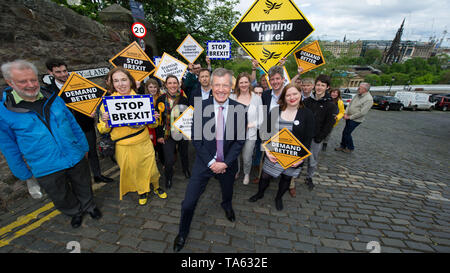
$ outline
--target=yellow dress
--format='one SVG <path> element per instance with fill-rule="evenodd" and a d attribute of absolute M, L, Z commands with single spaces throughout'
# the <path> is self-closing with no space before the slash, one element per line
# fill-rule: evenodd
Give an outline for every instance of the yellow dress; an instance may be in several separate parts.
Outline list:
<path fill-rule="evenodd" d="M 142 194 L 150 192 L 150 183 L 153 184 L 154 189 L 158 189 L 160 174 L 156 164 L 154 147 L 149 135 L 148 128 L 140 134 L 136 136 L 122 140 L 116 143 L 115 157 L 120 169 L 120 201 L 127 192 L 136 192 Z M 126 127 L 121 127 L 109 128 L 108 124 L 99 119 L 97 126 L 98 130 L 102 134 L 111 132 L 111 139 L 114 140 L 137 132 L 146 126 L 138 128 Z M 103 113 L 105 112 L 103 104 L 101 105 L 100 112 Z M 116 91 L 112 96 L 121 96 Z M 129 95 L 137 95 L 133 90 Z"/>

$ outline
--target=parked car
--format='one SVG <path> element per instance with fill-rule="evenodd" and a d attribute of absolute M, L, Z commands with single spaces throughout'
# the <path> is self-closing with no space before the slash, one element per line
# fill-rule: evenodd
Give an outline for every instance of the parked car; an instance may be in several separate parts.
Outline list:
<path fill-rule="evenodd" d="M 353 98 L 353 97 L 357 95 L 356 93 L 341 93 L 341 97 L 343 101 L 345 109 L 346 107 L 347 109 L 347 107 L 350 103 Z"/>
<path fill-rule="evenodd" d="M 435 99 L 435 109 L 439 109 L 445 111 L 447 111 L 450 107 L 450 96 L 437 96 L 433 99 Z"/>
<path fill-rule="evenodd" d="M 430 102 L 430 94 L 405 91 L 400 91 L 396 92 L 395 97 L 399 99 L 404 106 L 405 109 L 411 109 L 414 111 L 418 109 L 428 110 L 432 110 L 433 109 L 435 104 L 434 102 Z"/>
<path fill-rule="evenodd" d="M 391 96 L 374 96 L 373 99 L 374 103 L 373 104 L 373 108 L 375 108 L 382 109 L 386 111 L 393 110 L 399 110 L 399 111 L 403 110 L 404 106 L 398 98 Z"/>

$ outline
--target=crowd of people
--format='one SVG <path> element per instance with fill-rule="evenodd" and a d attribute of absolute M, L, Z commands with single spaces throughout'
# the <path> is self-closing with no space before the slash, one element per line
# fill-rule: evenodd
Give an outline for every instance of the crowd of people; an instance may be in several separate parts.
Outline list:
<path fill-rule="evenodd" d="M 222 193 L 222 207 L 228 220 L 235 221 L 235 214 L 232 206 L 233 186 L 242 169 L 243 184 L 258 183 L 258 191 L 247 200 L 254 203 L 262 198 L 272 179 L 279 178 L 278 190 L 274 199 L 276 210 L 283 210 L 282 198 L 288 190 L 293 197 L 303 166 L 306 170 L 305 183 L 310 191 L 314 189 L 313 178 L 318 165 L 320 152 L 325 151 L 331 132 L 342 118 L 346 122 L 340 145 L 335 150 L 350 153 L 355 149 L 351 134 L 364 119 L 372 104 L 369 84 L 361 83 L 358 93 L 345 111 L 339 89 L 331 87 L 331 77 L 320 74 L 316 79 L 300 77 L 303 70 L 300 66 L 298 72 L 289 84 L 285 82 L 283 66 L 285 59 L 268 71 L 268 83 L 265 74 L 258 80 L 256 74 L 258 62 L 253 61 L 251 74 L 246 72 L 241 73 L 234 79 L 233 72 L 223 68 L 211 69 L 211 62 L 207 59 L 208 68 L 202 68 L 199 63 L 189 64 L 189 68 L 182 80 L 170 74 L 163 82 L 151 77 L 142 84 L 136 81 L 125 68 L 117 67 L 110 70 L 105 80 L 109 96 L 149 94 L 153 97 L 156 123 L 149 125 L 137 125 L 110 128 L 108 124 L 109 115 L 103 105 L 90 117 L 67 108 L 58 93 L 68 78 L 68 66 L 63 61 L 52 59 L 46 62 L 48 72 L 54 79 L 49 86 L 40 86 L 36 67 L 30 62 L 18 60 L 3 64 L 1 70 L 8 87 L 0 92 L 0 148 L 13 174 L 21 180 L 35 179 L 60 211 L 72 218 L 71 223 L 75 229 L 81 225 L 84 214 L 89 213 L 93 219 L 100 219 L 102 215 L 94 202 L 91 181 L 109 183 L 115 180 L 102 175 L 96 148 L 96 129 L 101 134 L 109 133 L 115 144 L 115 159 L 120 169 L 119 199 L 129 192 L 137 192 L 139 205 L 145 205 L 152 192 L 160 198 L 168 198 L 174 179 L 176 159 L 180 158 L 183 176 L 189 180 L 181 207 L 179 233 L 174 242 L 174 251 L 180 251 L 184 246 L 198 200 L 212 176 L 219 180 Z M 311 156 L 285 169 L 269 151 L 263 149 L 261 144 L 283 128 L 287 129 L 311 152 Z M 188 106 L 194 106 L 194 116 L 192 128 L 192 140 L 174 138 L 173 122 Z M 195 159 L 190 169 L 190 155 L 188 151 L 191 143 L 195 149 Z M 165 189 L 160 186 L 160 173 L 157 162 L 162 165 Z M 212 131 L 212 138 L 203 133 L 207 127 Z M 257 174 L 255 180 L 250 177 L 252 167 Z M 204 115 L 209 106 L 211 115 Z"/>

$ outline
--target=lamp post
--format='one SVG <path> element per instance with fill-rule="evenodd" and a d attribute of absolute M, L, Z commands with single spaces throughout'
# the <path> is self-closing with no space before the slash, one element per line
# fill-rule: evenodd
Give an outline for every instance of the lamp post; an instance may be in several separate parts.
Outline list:
<path fill-rule="evenodd" d="M 392 77 L 391 82 L 388 93 L 389 97 L 391 94 L 391 88 L 394 81 L 395 81 L 395 77 Z"/>

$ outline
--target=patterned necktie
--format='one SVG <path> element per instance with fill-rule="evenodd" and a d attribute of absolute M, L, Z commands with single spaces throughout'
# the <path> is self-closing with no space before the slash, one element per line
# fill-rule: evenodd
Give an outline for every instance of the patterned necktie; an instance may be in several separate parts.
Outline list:
<path fill-rule="evenodd" d="M 224 134 L 224 126 L 223 111 L 224 107 L 220 106 L 218 110 L 218 114 L 216 128 L 216 144 L 217 154 L 216 161 L 219 162 L 223 162 L 224 158 L 223 150 Z"/>

